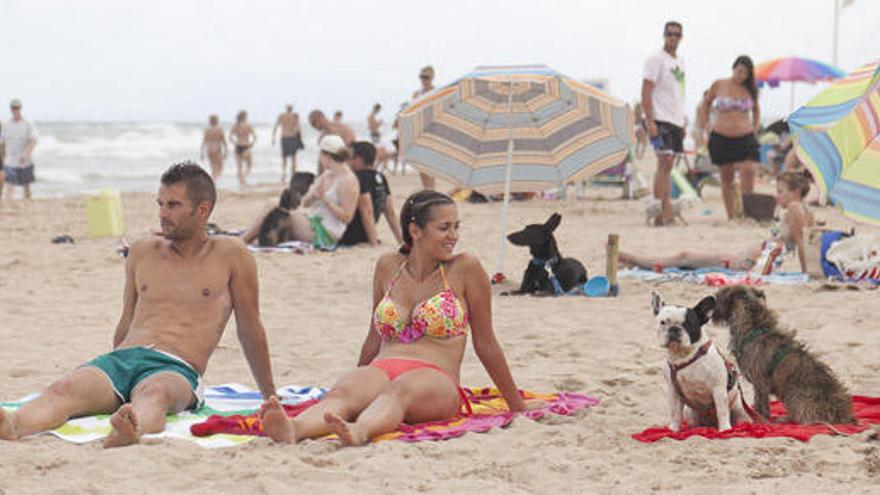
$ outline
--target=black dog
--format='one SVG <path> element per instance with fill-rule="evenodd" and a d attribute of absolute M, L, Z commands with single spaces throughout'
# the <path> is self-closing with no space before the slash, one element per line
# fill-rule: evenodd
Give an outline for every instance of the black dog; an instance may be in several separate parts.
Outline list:
<path fill-rule="evenodd" d="M 258 239 L 259 246 L 264 247 L 273 246 L 291 240 L 293 236 L 293 231 L 289 221 L 289 212 L 297 207 L 301 200 L 299 193 L 288 189 L 284 189 L 280 196 L 278 205 L 268 213 L 261 224 Z"/>
<path fill-rule="evenodd" d="M 587 280 L 587 271 L 583 264 L 574 258 L 561 258 L 553 232 L 559 225 L 561 221 L 561 215 L 555 212 L 545 224 L 529 224 L 522 230 L 508 235 L 508 240 L 515 245 L 529 247 L 532 258 L 524 274 L 520 288 L 511 294 L 548 293 L 558 295 L 569 291 L 575 287 L 584 284 Z"/>
<path fill-rule="evenodd" d="M 300 197 L 305 196 L 315 179 L 315 174 L 308 172 L 295 172 L 291 177 L 289 187 L 290 190 L 297 193 Z M 299 202 L 297 201 L 293 208 L 294 209 L 299 206 Z"/>

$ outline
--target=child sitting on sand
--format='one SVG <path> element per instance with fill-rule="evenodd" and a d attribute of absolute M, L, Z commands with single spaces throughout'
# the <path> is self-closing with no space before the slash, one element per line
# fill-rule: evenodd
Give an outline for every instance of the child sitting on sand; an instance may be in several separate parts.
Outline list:
<path fill-rule="evenodd" d="M 784 255 L 796 250 L 802 271 L 808 273 L 806 255 L 804 230 L 814 224 L 814 218 L 802 202 L 810 189 L 810 181 L 807 175 L 801 172 L 784 172 L 777 180 L 776 200 L 778 205 L 786 211 L 782 221 L 771 229 L 771 238 L 764 243 L 753 245 L 737 253 L 726 253 L 683 251 L 673 256 L 659 257 L 643 256 L 625 252 L 618 253 L 621 264 L 648 269 L 675 267 L 689 269 L 709 267 L 725 267 L 737 270 L 749 271 L 756 267 L 767 252 L 776 249 L 775 258 L 779 263 Z M 773 268 L 768 265 L 767 270 Z M 763 274 L 768 271 L 762 269 Z"/>

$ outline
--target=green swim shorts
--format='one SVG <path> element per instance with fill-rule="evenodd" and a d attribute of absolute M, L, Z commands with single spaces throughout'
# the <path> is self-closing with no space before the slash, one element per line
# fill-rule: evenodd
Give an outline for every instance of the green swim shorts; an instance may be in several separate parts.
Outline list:
<path fill-rule="evenodd" d="M 192 388 L 194 396 L 197 400 L 191 403 L 191 409 L 197 409 L 204 405 L 202 379 L 193 367 L 182 359 L 172 354 L 145 347 L 134 347 L 115 350 L 109 353 L 99 356 L 83 366 L 92 366 L 103 372 L 109 380 L 114 391 L 124 404 L 130 401 L 132 392 L 138 384 L 147 378 L 157 373 L 166 372 L 176 373 L 186 379 Z"/>

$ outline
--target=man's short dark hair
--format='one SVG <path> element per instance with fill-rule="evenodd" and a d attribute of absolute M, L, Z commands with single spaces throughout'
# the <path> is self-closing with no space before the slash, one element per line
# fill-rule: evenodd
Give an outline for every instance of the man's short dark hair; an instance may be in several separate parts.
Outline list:
<path fill-rule="evenodd" d="M 375 147 L 372 143 L 364 141 L 357 141 L 352 144 L 353 156 L 361 158 L 366 166 L 372 167 L 374 164 L 377 152 Z"/>
<path fill-rule="evenodd" d="M 677 21 L 671 20 L 673 21 L 667 21 L 664 26 L 664 34 L 668 28 L 672 26 L 677 27 L 678 27 L 680 31 L 683 31 L 683 27 L 681 23 Z"/>
<path fill-rule="evenodd" d="M 211 212 L 216 202 L 216 192 L 214 182 L 210 175 L 198 165 L 192 162 L 188 161 L 171 165 L 163 174 L 160 181 L 164 185 L 169 186 L 183 182 L 185 184 L 187 196 L 194 208 L 203 202 L 209 202 Z"/>

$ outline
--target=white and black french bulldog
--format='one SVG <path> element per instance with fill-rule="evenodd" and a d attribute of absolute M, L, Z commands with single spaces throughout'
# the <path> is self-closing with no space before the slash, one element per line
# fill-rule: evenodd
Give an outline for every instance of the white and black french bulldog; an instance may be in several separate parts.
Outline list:
<path fill-rule="evenodd" d="M 715 307 L 714 296 L 709 296 L 700 301 L 694 308 L 690 308 L 666 304 L 658 292 L 652 292 L 652 304 L 660 346 L 667 348 L 667 363 L 663 368 L 668 387 L 668 402 L 670 410 L 669 429 L 679 432 L 683 418 L 689 426 L 713 426 L 722 431 L 749 419 L 737 380 L 737 373 L 733 366 L 719 351 L 701 327 L 708 322 Z"/>

